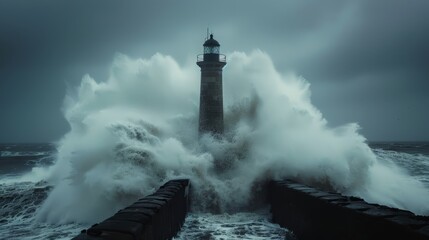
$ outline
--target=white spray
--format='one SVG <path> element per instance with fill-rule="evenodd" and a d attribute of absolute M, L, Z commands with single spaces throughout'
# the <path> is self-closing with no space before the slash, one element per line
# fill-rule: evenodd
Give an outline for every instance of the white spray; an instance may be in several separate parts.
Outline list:
<path fill-rule="evenodd" d="M 268 55 L 260 50 L 248 54 L 235 52 L 229 55 L 228 64 L 224 71 L 225 137 L 219 140 L 206 135 L 198 139 L 198 114 L 199 70 L 192 62 L 182 68 L 171 57 L 157 54 L 149 59 L 131 59 L 121 54 L 115 58 L 108 81 L 97 82 L 89 76 L 84 77 L 76 96 L 67 95 L 64 108 L 65 116 L 72 129 L 60 142 L 57 161 L 50 169 L 48 179 L 55 187 L 38 212 L 38 219 L 53 222 L 92 222 L 101 220 L 140 197 L 150 193 L 168 179 L 181 177 L 191 179 L 194 189 L 194 210 L 234 211 L 243 208 L 260 192 L 261 183 L 272 178 L 292 178 L 330 188 L 345 194 L 360 196 L 369 201 L 410 210 L 419 214 L 429 214 L 429 190 L 395 166 L 381 163 L 365 142 L 365 138 L 357 133 L 359 128 L 357 124 L 350 124 L 330 129 L 321 113 L 311 104 L 309 86 L 305 80 L 292 74 L 285 76 L 278 73 Z"/>

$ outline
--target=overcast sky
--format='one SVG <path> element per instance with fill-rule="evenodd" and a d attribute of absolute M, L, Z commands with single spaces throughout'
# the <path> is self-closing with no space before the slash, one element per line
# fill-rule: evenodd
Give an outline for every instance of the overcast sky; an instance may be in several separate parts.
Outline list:
<path fill-rule="evenodd" d="M 67 88 L 77 86 L 84 74 L 88 73 L 99 81 L 105 79 L 114 56 L 118 52 L 134 57 L 148 58 L 157 52 L 172 55 L 181 65 L 201 52 L 207 26 L 212 30 L 220 43 L 222 52 L 263 50 L 271 56 L 277 69 L 283 73 L 292 71 L 311 82 L 312 100 L 315 106 L 319 108 L 332 127 L 354 121 L 362 126 L 361 133 L 370 140 L 429 140 L 429 0 L 282 0 L 260 1 L 243 0 L 205 1 L 201 0 L 125 1 L 102 0 L 98 1 L 74 0 L 29 1 L 21 0 L 0 0 L 0 142 L 42 142 L 59 140 L 68 130 L 68 125 L 62 115 L 61 108 Z"/>

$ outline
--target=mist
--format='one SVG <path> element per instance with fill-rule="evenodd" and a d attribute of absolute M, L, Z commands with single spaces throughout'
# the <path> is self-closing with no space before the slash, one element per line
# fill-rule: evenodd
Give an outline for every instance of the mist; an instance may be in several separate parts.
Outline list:
<path fill-rule="evenodd" d="M 424 199 L 429 199 L 429 190 L 394 164 L 380 161 L 368 146 L 365 137 L 359 133 L 359 124 L 353 123 L 332 127 L 319 110 L 312 104 L 310 86 L 307 80 L 292 73 L 280 73 L 267 53 L 256 49 L 248 53 L 240 52 L 227 53 L 228 63 L 224 71 L 225 134 L 220 140 L 208 134 L 198 137 L 198 112 L 199 76 L 192 60 L 181 66 L 170 56 L 158 53 L 146 59 L 135 59 L 118 53 L 110 67 L 108 79 L 97 80 L 85 74 L 78 89 L 69 89 L 64 101 L 63 112 L 71 129 L 59 142 L 55 164 L 44 171 L 45 179 L 55 187 L 37 213 L 38 220 L 58 223 L 71 222 L 91 223 L 107 217 L 141 196 L 149 194 L 170 178 L 189 178 L 193 185 L 193 211 L 235 212 L 248 208 L 261 197 L 263 183 L 271 179 L 291 178 L 314 186 L 337 191 L 346 195 L 359 196 L 368 201 L 408 210 L 418 214 L 429 214 L 429 207 Z"/>

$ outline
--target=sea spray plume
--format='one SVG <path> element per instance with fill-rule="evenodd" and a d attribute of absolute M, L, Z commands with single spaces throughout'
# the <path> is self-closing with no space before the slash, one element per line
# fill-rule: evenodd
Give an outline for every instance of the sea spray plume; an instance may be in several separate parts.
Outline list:
<path fill-rule="evenodd" d="M 71 131 L 64 136 L 59 145 L 57 162 L 51 167 L 49 179 L 54 188 L 38 213 L 39 219 L 54 222 L 78 221 L 83 222 L 92 222 L 105 218 L 143 195 L 148 194 L 169 179 L 177 177 L 190 178 L 193 184 L 193 210 L 218 211 L 239 211 L 259 194 L 260 184 L 272 178 L 291 178 L 333 189 L 346 194 L 361 196 L 371 201 L 408 209 L 426 215 L 429 208 L 424 201 L 412 199 L 408 196 L 418 196 L 428 200 L 429 192 L 419 182 L 390 166 L 380 163 L 365 142 L 365 138 L 357 133 L 359 127 L 355 124 L 349 124 L 335 128 L 329 128 L 321 113 L 311 104 L 309 86 L 305 80 L 294 75 L 283 76 L 276 71 L 268 55 L 261 51 L 255 51 L 248 55 L 236 52 L 229 55 L 229 63 L 225 71 L 224 91 L 225 101 L 225 135 L 221 140 L 206 134 L 198 139 L 198 68 L 192 64 L 181 67 L 170 57 L 157 54 L 149 59 L 134 60 L 120 54 L 116 57 L 107 81 L 98 83 L 89 76 L 84 77 L 75 97 L 67 96 L 64 109 L 65 115 L 71 126 Z M 402 193 L 397 191 L 397 185 L 402 187 Z M 387 182 L 383 176 L 390 176 Z"/>
<path fill-rule="evenodd" d="M 183 127 L 192 122 L 182 120 L 184 114 L 195 108 L 188 99 L 192 94 L 180 92 L 192 90 L 192 87 L 177 86 L 176 80 L 185 86 L 189 76 L 183 72 L 172 59 L 158 54 L 147 60 L 133 61 L 122 55 L 116 57 L 108 82 L 97 83 L 88 76 L 84 76 L 76 98 L 67 97 L 65 115 L 71 126 L 71 130 L 61 141 L 56 164 L 52 167 L 50 181 L 56 186 L 39 212 L 39 218 L 51 221 L 90 221 L 98 220 L 108 215 L 113 211 L 132 201 L 137 197 L 150 192 L 169 176 L 175 167 L 181 169 L 194 169 L 190 167 L 199 156 L 181 156 L 187 152 L 181 149 L 181 143 L 173 138 L 174 133 L 168 121 L 181 122 Z M 159 95 L 170 93 L 168 99 L 158 102 Z M 209 164 L 206 154 L 201 157 L 202 166 Z M 154 84 L 155 79 L 164 89 Z M 162 165 L 169 161 L 170 165 L 166 167 Z M 187 166 L 180 166 L 181 162 Z"/>
<path fill-rule="evenodd" d="M 241 54 L 231 55 L 229 73 L 235 76 L 231 79 L 241 79 L 232 86 L 226 81 L 225 96 L 231 96 L 228 91 L 240 94 L 242 99 L 250 99 L 248 106 L 252 115 L 250 122 L 248 117 L 233 117 L 243 122 L 233 124 L 233 126 L 240 126 L 247 125 L 246 129 L 251 129 L 249 161 L 254 161 L 254 165 L 271 170 L 280 169 L 272 172 L 277 176 L 283 176 L 287 173 L 289 177 L 302 177 L 304 181 L 313 179 L 317 181 L 326 180 L 337 190 L 349 189 L 353 185 L 364 185 L 366 177 L 359 175 L 367 173 L 367 167 L 375 160 L 365 142 L 364 138 L 356 133 L 358 127 L 353 124 L 334 129 L 329 129 L 320 112 L 311 104 L 310 99 L 309 85 L 304 79 L 293 76 L 283 77 L 275 70 L 271 61 L 265 53 L 256 50 L 251 57 Z M 361 153 L 363 159 L 353 159 L 352 157 L 360 158 L 352 152 Z M 235 100 L 227 97 L 227 103 L 234 104 Z M 237 110 L 233 108 L 232 113 L 236 114 Z M 360 174 L 356 174 L 352 172 L 357 170 Z M 251 85 L 247 90 L 245 85 Z M 231 98 L 237 98 L 236 94 Z M 357 168 L 358 163 L 362 165 Z"/>
<path fill-rule="evenodd" d="M 357 133 L 359 126 L 353 123 L 335 128 L 329 128 L 326 121 L 318 110 L 311 104 L 310 97 L 309 85 L 304 79 L 293 76 L 282 76 L 275 70 L 269 57 L 264 52 L 256 51 L 249 57 L 244 54 L 235 54 L 230 57 L 228 72 L 226 79 L 238 80 L 230 85 L 231 81 L 225 81 L 226 103 L 234 106 L 240 97 L 256 103 L 248 107 L 256 109 L 250 111 L 254 117 L 252 121 L 247 121 L 245 117 L 232 117 L 243 121 L 238 126 L 242 126 L 244 122 L 251 131 L 250 150 L 247 159 L 247 166 L 257 167 L 272 173 L 274 177 L 282 178 L 286 176 L 321 187 L 328 187 L 345 194 L 359 196 L 371 201 L 413 211 L 419 214 L 429 214 L 429 207 L 426 203 L 429 198 L 429 191 L 422 183 L 411 177 L 393 164 L 389 166 L 379 161 L 365 142 L 365 138 Z M 242 173 L 249 175 L 249 170 Z M 238 98 L 237 93 L 242 94 Z"/>

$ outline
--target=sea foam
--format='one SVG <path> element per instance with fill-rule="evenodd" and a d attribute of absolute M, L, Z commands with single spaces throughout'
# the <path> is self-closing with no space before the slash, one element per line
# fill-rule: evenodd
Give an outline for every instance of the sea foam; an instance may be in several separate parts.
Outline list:
<path fill-rule="evenodd" d="M 310 184 L 340 192 L 344 194 L 360 196 L 369 201 L 410 210 L 419 214 L 429 214 L 429 190 L 395 165 L 379 161 L 366 143 L 366 139 L 358 133 L 359 126 L 353 123 L 331 128 L 321 113 L 311 102 L 310 84 L 304 79 L 293 74 L 279 74 L 267 53 L 257 50 L 248 54 L 239 52 L 228 54 L 228 63 L 224 70 L 225 135 L 220 139 L 208 135 L 198 136 L 198 123 L 199 69 L 193 62 L 180 66 L 173 58 L 158 53 L 148 59 L 132 59 L 124 55 L 116 55 L 107 80 L 98 82 L 88 75 L 84 76 L 77 91 L 70 91 L 65 100 L 64 114 L 72 129 L 59 142 L 57 161 L 49 170 L 46 178 L 54 187 L 38 212 L 37 216 L 39 220 L 58 223 L 74 221 L 92 223 L 107 217 L 136 199 L 153 191 L 170 178 L 190 178 L 193 185 L 193 211 L 232 212 L 254 207 L 263 196 L 264 183 L 270 179 L 291 178 Z"/>

